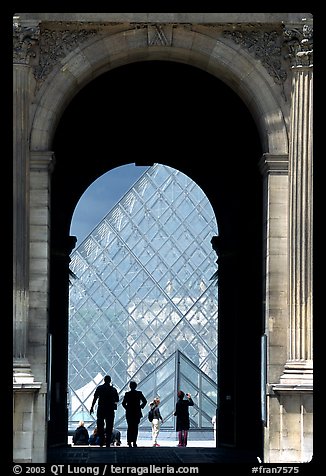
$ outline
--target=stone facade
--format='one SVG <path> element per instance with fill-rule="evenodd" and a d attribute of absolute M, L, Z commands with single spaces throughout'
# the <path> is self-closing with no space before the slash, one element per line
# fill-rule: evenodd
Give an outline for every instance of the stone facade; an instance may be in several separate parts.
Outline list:
<path fill-rule="evenodd" d="M 51 203 L 49 199 L 52 167 L 54 163 L 52 144 L 55 129 L 65 108 L 80 89 L 102 73 L 131 62 L 162 59 L 186 63 L 206 71 L 222 80 L 234 90 L 247 106 L 254 118 L 260 134 L 262 149 L 261 169 L 264 179 L 264 313 L 266 344 L 263 360 L 266 364 L 266 383 L 262 396 L 266 404 L 264 432 L 264 461 L 277 463 L 309 461 L 312 457 L 312 390 L 313 386 L 312 305 L 312 133 L 313 41 L 312 15 L 308 13 L 16 13 L 13 19 L 14 155 L 14 312 L 13 318 L 14 340 L 14 416 L 13 429 L 15 462 L 46 462 L 48 409 L 47 389 L 49 352 L 48 330 Z"/>

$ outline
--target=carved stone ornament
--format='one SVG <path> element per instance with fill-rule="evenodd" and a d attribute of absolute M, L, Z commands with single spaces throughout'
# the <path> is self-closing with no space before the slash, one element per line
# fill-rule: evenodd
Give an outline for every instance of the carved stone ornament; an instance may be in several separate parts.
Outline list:
<path fill-rule="evenodd" d="M 279 32 L 275 31 L 266 32 L 262 31 L 253 31 L 235 30 L 233 31 L 224 31 L 223 34 L 226 37 L 231 39 L 247 49 L 258 58 L 277 84 L 282 85 L 287 78 L 287 74 L 286 70 L 282 68 L 281 57 L 282 41 L 282 37 Z"/>
<path fill-rule="evenodd" d="M 172 46 L 173 40 L 173 29 L 178 25 L 174 24 L 138 23 L 130 23 L 130 26 L 134 29 L 147 29 L 147 46 L 151 47 L 152 46 Z"/>
<path fill-rule="evenodd" d="M 287 47 L 289 51 L 288 57 L 291 61 L 292 67 L 313 67 L 313 27 L 305 24 L 302 28 L 302 30 L 298 28 L 292 29 L 288 29 L 284 26 L 284 42 Z"/>
<path fill-rule="evenodd" d="M 173 25 L 164 25 L 156 24 L 154 25 L 148 25 L 147 31 L 148 37 L 148 46 L 172 46 L 173 29 Z"/>
<path fill-rule="evenodd" d="M 38 26 L 22 26 L 19 21 L 14 19 L 13 26 L 13 60 L 14 64 L 29 64 L 31 58 L 36 56 L 35 48 L 36 49 L 39 38 L 40 31 Z"/>
<path fill-rule="evenodd" d="M 55 66 L 61 58 L 63 58 L 81 43 L 85 41 L 89 38 L 97 34 L 97 30 L 88 30 L 84 29 L 80 30 L 50 30 L 46 29 L 41 32 L 40 41 L 40 53 L 39 64 L 34 69 L 34 75 L 37 80 L 44 80 L 45 78 Z"/>

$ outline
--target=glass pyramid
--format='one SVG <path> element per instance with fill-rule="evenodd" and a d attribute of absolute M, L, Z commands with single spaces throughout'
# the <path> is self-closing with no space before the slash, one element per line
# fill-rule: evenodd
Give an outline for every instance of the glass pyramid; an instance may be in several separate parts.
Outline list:
<path fill-rule="evenodd" d="M 69 388 L 69 426 L 74 429 L 81 418 L 89 427 L 95 424 L 96 412 L 91 416 L 89 412 L 95 388 L 107 373 L 111 376 L 113 385 L 118 389 L 121 399 L 129 387 L 130 380 L 135 380 L 149 402 L 159 393 L 161 399 L 161 412 L 165 420 L 164 427 L 174 430 L 175 420 L 173 414 L 178 388 L 191 393 L 195 404 L 190 413 L 191 426 L 198 429 L 212 428 L 211 420 L 217 405 L 217 328 L 218 310 L 217 287 L 210 278 L 216 270 L 216 255 L 210 243 L 212 237 L 218 233 L 214 212 L 207 198 L 199 186 L 181 172 L 159 163 L 149 168 L 71 255 L 70 269 L 77 277 L 70 284 L 69 316 L 68 384 Z M 115 427 L 126 428 L 123 408 L 119 403 L 115 419 Z M 140 427 L 149 426 L 146 408 Z"/>

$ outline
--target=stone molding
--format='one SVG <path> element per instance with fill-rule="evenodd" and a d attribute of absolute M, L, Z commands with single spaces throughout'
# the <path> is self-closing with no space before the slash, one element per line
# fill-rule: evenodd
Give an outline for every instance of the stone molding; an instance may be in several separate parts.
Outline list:
<path fill-rule="evenodd" d="M 266 26 L 258 24 L 245 24 L 240 28 L 234 29 L 232 25 L 213 24 L 169 23 L 138 22 L 120 25 L 121 31 L 126 31 L 142 29 L 146 30 L 148 47 L 158 46 L 173 47 L 173 33 L 175 28 L 181 28 L 185 30 L 195 30 L 199 26 L 204 27 L 200 34 L 205 35 L 205 30 L 213 29 L 225 38 L 230 39 L 241 47 L 245 49 L 254 57 L 259 60 L 276 84 L 283 88 L 288 76 L 287 72 L 282 61 L 288 57 L 281 54 L 284 43 L 293 49 L 296 43 L 294 39 L 297 31 L 285 29 L 286 34 L 280 30 L 266 30 Z M 17 20 L 14 24 L 14 63 L 28 63 L 31 57 L 35 58 L 33 66 L 34 77 L 38 81 L 43 81 L 59 61 L 64 58 L 77 47 L 91 38 L 101 35 L 120 33 L 115 30 L 119 24 L 106 24 L 74 22 L 70 23 L 56 22 L 51 29 L 51 24 L 47 23 L 45 27 L 33 26 L 21 26 Z M 304 30 L 303 35 L 308 35 L 308 31 Z"/>
<path fill-rule="evenodd" d="M 31 381 L 26 381 L 26 376 L 21 374 L 15 376 L 13 384 L 13 388 L 14 392 L 38 392 L 41 388 L 43 383 L 39 382 L 35 382 L 34 379 Z M 20 381 L 21 378 L 24 381 Z"/>
<path fill-rule="evenodd" d="M 308 360 L 299 359 L 297 360 L 293 360 L 286 363 L 279 383 L 275 385 L 276 388 L 286 386 L 295 387 L 297 386 L 308 385 L 312 390 L 313 386 L 313 360 Z"/>
<path fill-rule="evenodd" d="M 258 165 L 262 175 L 264 176 L 269 175 L 288 175 L 288 163 L 289 163 L 287 155 L 273 155 L 265 152 L 261 158 Z"/>
<path fill-rule="evenodd" d="M 47 170 L 52 173 L 55 163 L 55 159 L 54 152 L 52 151 L 32 151 L 30 155 L 30 169 L 31 171 L 38 170 Z"/>
<path fill-rule="evenodd" d="M 30 366 L 26 359 L 22 359 L 18 360 L 16 359 L 13 363 L 13 391 L 34 392 L 39 391 L 42 386 L 42 382 L 37 382 L 34 380 L 34 376 L 30 368 Z"/>
<path fill-rule="evenodd" d="M 299 360 L 299 359 L 295 361 L 290 361 L 285 364 L 284 370 L 279 383 L 271 384 L 269 386 L 269 395 L 278 394 L 289 394 L 298 393 L 303 394 L 313 393 L 313 360 Z"/>
<path fill-rule="evenodd" d="M 268 395 L 279 394 L 287 395 L 298 394 L 313 394 L 313 386 L 308 384 L 307 385 L 303 384 L 276 384 L 271 386 L 271 393 Z"/>
<path fill-rule="evenodd" d="M 312 13 L 114 13 L 110 13 L 16 13 L 24 20 L 35 20 L 53 22 L 71 22 L 80 21 L 81 23 L 98 22 L 112 22 L 116 23 L 121 22 L 149 22 L 166 23 L 170 22 L 177 23 L 208 23 L 241 24 L 251 22 L 266 24 L 285 22 L 290 23 L 299 22 L 304 14 L 307 18 L 312 18 Z"/>

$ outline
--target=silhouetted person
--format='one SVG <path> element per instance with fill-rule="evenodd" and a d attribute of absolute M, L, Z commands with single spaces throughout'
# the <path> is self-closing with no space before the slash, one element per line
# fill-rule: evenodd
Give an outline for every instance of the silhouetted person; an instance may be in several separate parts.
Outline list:
<path fill-rule="evenodd" d="M 88 431 L 85 427 L 83 421 L 80 421 L 78 426 L 73 435 L 72 442 L 73 440 L 74 445 L 88 445 L 89 439 L 89 435 Z"/>
<path fill-rule="evenodd" d="M 189 406 L 193 406 L 194 403 L 189 393 L 186 394 L 187 400 L 183 400 L 185 395 L 183 391 L 179 390 L 177 394 L 178 398 L 176 405 L 176 409 L 174 414 L 177 418 L 176 423 L 176 430 L 178 433 L 178 437 L 179 441 L 178 446 L 187 446 L 187 441 L 188 431 L 190 427 Z"/>
<path fill-rule="evenodd" d="M 131 381 L 129 385 L 131 390 L 126 392 L 123 399 L 122 404 L 126 411 L 126 418 L 128 427 L 127 430 L 127 442 L 129 447 L 136 447 L 137 445 L 138 429 L 141 417 L 142 417 L 142 409 L 146 406 L 147 400 L 141 391 L 136 390 L 138 384 L 134 381 Z"/>
<path fill-rule="evenodd" d="M 98 386 L 95 391 L 93 401 L 90 409 L 90 413 L 93 414 L 94 405 L 98 399 L 97 418 L 97 428 L 99 439 L 99 445 L 103 446 L 105 439 L 105 433 L 106 435 L 106 446 L 110 448 L 110 444 L 113 427 L 114 419 L 114 411 L 116 410 L 119 399 L 118 393 L 116 389 L 111 384 L 111 377 L 107 375 L 104 378 L 104 384 Z M 104 420 L 105 422 L 105 432 L 104 429 Z"/>

